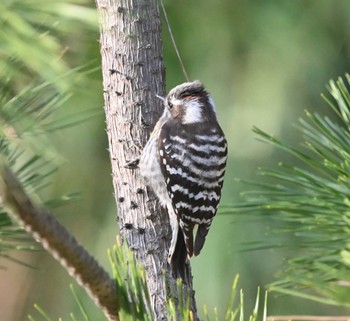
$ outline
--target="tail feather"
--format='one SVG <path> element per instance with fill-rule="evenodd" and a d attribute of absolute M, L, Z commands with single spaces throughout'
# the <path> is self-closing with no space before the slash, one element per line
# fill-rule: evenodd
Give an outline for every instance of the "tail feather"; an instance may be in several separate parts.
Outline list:
<path fill-rule="evenodd" d="M 185 282 L 187 279 L 187 274 L 188 276 L 187 269 L 186 261 L 187 259 L 187 251 L 183 233 L 179 228 L 177 238 L 176 245 L 175 249 L 170 261 L 170 266 L 174 277 L 176 278 L 180 278 Z"/>
<path fill-rule="evenodd" d="M 194 250 L 194 255 L 197 256 L 199 255 L 201 250 L 203 247 L 205 242 L 206 236 L 208 233 L 208 226 L 206 225 L 199 225 L 198 228 L 195 239 Z"/>

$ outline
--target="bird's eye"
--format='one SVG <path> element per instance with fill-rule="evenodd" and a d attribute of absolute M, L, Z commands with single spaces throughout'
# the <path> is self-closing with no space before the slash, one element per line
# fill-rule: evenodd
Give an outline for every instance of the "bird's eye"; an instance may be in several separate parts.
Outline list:
<path fill-rule="evenodd" d="M 169 108 L 171 109 L 173 107 L 173 103 L 169 101 L 168 104 Z"/>

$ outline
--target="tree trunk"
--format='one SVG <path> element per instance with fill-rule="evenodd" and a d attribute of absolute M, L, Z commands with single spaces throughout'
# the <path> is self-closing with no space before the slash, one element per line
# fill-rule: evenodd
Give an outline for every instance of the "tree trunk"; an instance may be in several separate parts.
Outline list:
<path fill-rule="evenodd" d="M 175 289 L 175 281 L 171 276 L 166 259 L 171 237 L 171 233 L 168 214 L 160 208 L 153 192 L 145 186 L 137 166 L 137 161 L 155 123 L 160 116 L 163 108 L 160 100 L 156 98 L 156 94 L 164 96 L 165 92 L 164 78 L 164 68 L 162 56 L 161 27 L 159 12 L 155 0 L 96 0 L 101 19 L 101 36 L 100 40 L 102 60 L 103 86 L 109 150 L 112 167 L 112 174 L 118 213 L 117 220 L 119 224 L 120 232 L 134 252 L 137 258 L 145 267 L 150 297 L 156 320 L 167 320 L 166 300 L 169 293 L 166 288 Z M 190 294 L 190 308 L 192 312 L 193 320 L 197 320 L 195 301 L 191 283 L 184 290 Z M 167 273 L 164 279 L 164 269 Z"/>

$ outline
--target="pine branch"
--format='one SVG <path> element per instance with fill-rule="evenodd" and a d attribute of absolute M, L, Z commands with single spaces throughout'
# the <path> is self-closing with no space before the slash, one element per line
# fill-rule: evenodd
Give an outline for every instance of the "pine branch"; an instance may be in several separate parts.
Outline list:
<path fill-rule="evenodd" d="M 42 245 L 67 271 L 87 291 L 94 301 L 103 311 L 109 320 L 114 321 L 118 321 L 118 299 L 116 295 L 116 288 L 115 283 L 98 263 L 76 240 L 47 210 L 36 206 L 26 193 L 20 183 L 12 172 L 2 160 L 0 166 L 0 203 L 4 206 L 15 220 Z"/>
<path fill-rule="evenodd" d="M 281 272 L 280 280 L 273 283 L 269 288 L 290 295 L 294 295 L 328 304 L 350 307 L 349 301 L 350 289 L 348 285 L 350 281 L 350 247 L 349 242 L 350 214 L 350 120 L 350 76 L 346 74 L 346 80 L 340 79 L 336 82 L 331 81 L 329 89 L 333 99 L 325 99 L 336 116 L 331 118 L 314 113 L 306 112 L 306 119 L 301 119 L 297 128 L 302 132 L 304 139 L 302 146 L 294 147 L 256 128 L 253 129 L 261 141 L 272 145 L 298 160 L 298 166 L 291 161 L 280 163 L 277 169 L 260 169 L 259 173 L 266 181 L 261 184 L 249 182 L 251 190 L 244 193 L 245 200 L 240 204 L 225 210 L 238 213 L 251 213 L 259 216 L 266 215 L 270 221 L 279 222 L 275 232 L 288 234 L 292 240 L 291 244 L 284 244 L 285 247 L 293 248 L 295 257 L 289 258 L 287 267 Z"/>

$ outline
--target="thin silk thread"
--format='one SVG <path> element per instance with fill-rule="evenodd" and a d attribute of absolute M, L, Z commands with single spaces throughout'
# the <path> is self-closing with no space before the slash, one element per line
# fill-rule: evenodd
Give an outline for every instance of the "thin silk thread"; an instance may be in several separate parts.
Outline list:
<path fill-rule="evenodd" d="M 187 82 L 189 81 L 189 78 L 185 67 L 182 59 L 179 52 L 173 35 L 168 18 L 164 5 L 163 0 L 160 0 L 160 2 L 165 20 L 167 25 L 168 32 L 169 34 L 174 48 L 183 74 Z"/>

